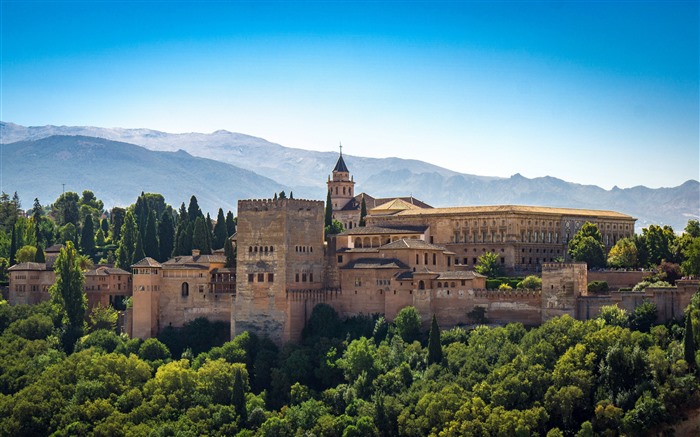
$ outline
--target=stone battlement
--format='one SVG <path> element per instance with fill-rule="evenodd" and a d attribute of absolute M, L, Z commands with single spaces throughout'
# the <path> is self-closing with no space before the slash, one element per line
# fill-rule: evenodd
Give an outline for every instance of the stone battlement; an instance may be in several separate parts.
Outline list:
<path fill-rule="evenodd" d="M 295 210 L 319 207 L 323 208 L 325 204 L 321 201 L 302 199 L 247 199 L 247 200 L 238 200 L 238 211 L 258 211 Z"/>
<path fill-rule="evenodd" d="M 292 300 L 301 300 L 309 298 L 323 298 L 336 297 L 341 294 L 341 290 L 336 288 L 325 288 L 323 289 L 302 289 L 286 290 L 286 295 L 287 299 Z"/>
<path fill-rule="evenodd" d="M 526 299 L 541 299 L 541 290 L 511 289 L 513 290 L 499 290 L 477 289 L 473 289 L 474 297 L 481 298 L 493 299 L 495 300 L 507 298 Z"/>
<path fill-rule="evenodd" d="M 552 262 L 548 262 L 546 263 L 542 263 L 541 270 L 542 268 L 542 272 L 549 271 L 549 272 L 558 270 L 567 269 L 574 270 L 580 268 L 580 266 L 585 266 L 586 269 L 587 267 L 586 263 L 576 262 L 568 262 L 564 263 Z"/>

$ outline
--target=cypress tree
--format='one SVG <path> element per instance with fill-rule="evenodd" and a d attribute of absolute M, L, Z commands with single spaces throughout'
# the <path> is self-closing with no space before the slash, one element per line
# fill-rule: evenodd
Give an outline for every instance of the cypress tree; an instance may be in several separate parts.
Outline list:
<path fill-rule="evenodd" d="M 214 237 L 212 243 L 212 249 L 219 249 L 224 248 L 225 242 L 227 238 L 227 234 L 225 217 L 222 209 L 219 208 L 217 216 L 217 221 L 214 227 Z"/>
<path fill-rule="evenodd" d="M 686 315 L 685 331 L 684 336 L 684 358 L 688 364 L 690 372 L 694 371 L 696 367 L 696 362 L 695 358 L 696 352 L 696 347 L 693 329 L 693 323 L 691 315 L 691 310 L 689 309 Z"/>
<path fill-rule="evenodd" d="M 16 226 L 12 224 L 11 240 L 9 258 L 9 265 L 11 266 L 15 265 L 16 262 L 15 257 L 15 253 L 17 249 L 16 244 Z"/>
<path fill-rule="evenodd" d="M 227 214 L 226 219 L 226 223 L 227 237 L 231 237 L 236 231 L 236 221 L 231 211 L 228 211 Z"/>
<path fill-rule="evenodd" d="M 280 200 L 284 199 L 288 199 L 287 198 L 285 191 L 284 190 L 279 193 L 279 198 Z"/>
<path fill-rule="evenodd" d="M 199 249 L 201 254 L 211 254 L 211 249 L 208 243 L 206 224 L 205 219 L 201 217 L 198 217 L 195 222 L 192 237 L 192 249 Z"/>
<path fill-rule="evenodd" d="M 247 421 L 247 416 L 245 396 L 245 388 L 242 376 L 240 369 L 236 369 L 233 387 L 232 402 L 241 420 L 240 423 L 242 424 Z"/>
<path fill-rule="evenodd" d="M 332 226 L 333 216 L 333 212 L 331 195 L 331 191 L 329 190 L 328 190 L 326 202 L 325 215 L 324 227 L 328 227 Z"/>
<path fill-rule="evenodd" d="M 143 243 L 143 247 L 145 255 L 152 258 L 157 260 L 160 256 L 159 244 L 157 236 L 156 220 L 155 213 L 152 209 L 148 214 L 148 217 L 146 225 L 145 237 Z"/>
<path fill-rule="evenodd" d="M 42 244 L 39 244 L 35 247 L 37 247 L 37 249 L 35 257 L 35 262 L 40 263 L 46 263 L 45 254 Z"/>
<path fill-rule="evenodd" d="M 103 233 L 103 235 L 107 236 L 109 229 L 109 222 L 107 218 L 103 218 L 100 223 L 100 228 L 102 229 Z"/>
<path fill-rule="evenodd" d="M 124 269 L 129 269 L 132 263 L 137 237 L 137 230 L 135 221 L 132 212 L 128 211 L 124 219 L 124 222 L 120 231 L 121 237 L 118 248 L 116 252 L 116 267 Z"/>
<path fill-rule="evenodd" d="M 145 234 L 149 209 L 145 197 L 143 190 L 139 197 L 138 197 L 134 207 L 134 214 L 138 229 L 139 229 L 139 233 L 145 240 Z"/>
<path fill-rule="evenodd" d="M 97 232 L 95 236 L 95 241 L 96 247 L 100 247 L 105 245 L 105 239 L 103 231 L 101 227 L 99 227 Z"/>
<path fill-rule="evenodd" d="M 274 194 L 273 201 L 277 201 L 278 200 L 278 196 L 276 192 Z"/>
<path fill-rule="evenodd" d="M 443 358 L 443 354 L 442 347 L 440 339 L 440 330 L 436 318 L 435 314 L 433 314 L 430 333 L 429 335 L 428 350 L 428 364 L 441 363 Z"/>
<path fill-rule="evenodd" d="M 187 211 L 187 214 L 190 222 L 194 223 L 194 222 L 198 217 L 203 216 L 196 197 L 192 194 L 190 201 Z"/>
<path fill-rule="evenodd" d="M 232 243 L 227 237 L 225 244 L 224 245 L 224 251 L 226 259 L 225 267 L 227 268 L 231 268 L 235 267 L 235 254 Z"/>
<path fill-rule="evenodd" d="M 73 243 L 68 241 L 65 248 L 62 248 L 54 264 L 54 270 L 56 274 L 56 281 L 49 289 L 53 304 L 61 310 L 66 328 L 63 339 L 68 352 L 72 351 L 75 341 L 82 335 L 85 322 L 85 314 L 87 307 L 87 300 L 84 289 L 84 277 L 80 265 L 79 257 Z"/>
<path fill-rule="evenodd" d="M 364 195 L 362 198 L 361 207 L 361 211 L 359 224 L 360 228 L 365 226 L 365 218 L 367 214 L 367 210 Z"/>
<path fill-rule="evenodd" d="M 159 262 L 164 262 L 169 259 L 169 258 L 173 252 L 175 239 L 175 234 L 172 213 L 168 207 L 163 213 L 160 221 L 158 225 L 159 249 L 160 253 L 158 259 Z"/>
<path fill-rule="evenodd" d="M 110 214 L 112 242 L 117 245 L 121 239 L 121 230 L 123 225 L 126 212 L 123 208 L 115 207 L 111 210 Z"/>
<path fill-rule="evenodd" d="M 209 253 L 211 253 L 213 236 L 213 226 L 211 218 L 209 214 L 210 213 L 207 213 L 205 221 L 206 228 L 206 232 L 205 235 L 207 239 L 207 245 L 209 248 Z"/>
<path fill-rule="evenodd" d="M 143 240 L 140 233 L 137 232 L 137 237 L 133 256 L 132 260 L 132 264 L 134 264 L 139 261 L 145 258 L 146 256 L 145 254 Z"/>
<path fill-rule="evenodd" d="M 85 218 L 82 231 L 80 242 L 81 250 L 83 254 L 92 257 L 95 251 L 95 235 L 92 214 L 88 213 Z"/>
<path fill-rule="evenodd" d="M 294 199 L 293 192 L 294 191 L 290 191 L 289 199 L 292 200 Z"/>

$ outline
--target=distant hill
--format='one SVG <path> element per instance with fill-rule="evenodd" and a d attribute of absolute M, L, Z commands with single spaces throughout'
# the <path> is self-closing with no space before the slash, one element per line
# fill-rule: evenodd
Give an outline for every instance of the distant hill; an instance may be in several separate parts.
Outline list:
<path fill-rule="evenodd" d="M 163 194 L 167 202 L 177 208 L 182 201 L 187 205 L 191 195 L 195 194 L 203 211 L 215 214 L 219 207 L 235 212 L 238 199 L 257 197 L 270 197 L 275 193 L 289 188 L 250 171 L 216 161 L 192 156 L 183 151 L 171 152 L 151 151 L 136 145 L 99 138 L 80 136 L 52 136 L 32 141 L 22 141 L 3 145 L 1 166 L 3 190 L 9 193 L 17 191 L 25 208 L 30 208 L 34 198 L 38 197 L 42 204 L 52 203 L 61 193 L 64 183 L 66 191 L 80 192 L 89 188 L 109 207 L 116 205 L 124 206 L 133 203 L 141 192 L 154 192 Z"/>
<path fill-rule="evenodd" d="M 688 219 L 700 217 L 700 182 L 691 180 L 677 187 L 653 189 L 641 186 L 631 188 L 606 190 L 596 186 L 571 183 L 553 177 L 527 178 L 517 174 L 508 178 L 488 177 L 462 174 L 420 161 L 395 158 L 367 158 L 343 155 L 357 184 L 356 192 L 364 191 L 380 197 L 412 195 L 434 206 L 510 204 L 574 207 L 616 210 L 638 218 L 638 228 L 653 224 L 670 224 L 677 231 L 682 230 Z M 227 163 L 259 174 L 293 190 L 296 197 L 323 199 L 325 195 L 325 183 L 337 158 L 337 152 L 318 152 L 285 147 L 256 137 L 221 130 L 208 134 L 197 133 L 171 134 L 147 129 L 134 129 L 54 126 L 26 127 L 10 123 L 0 123 L 0 141 L 5 143 L 22 140 L 45 138 L 52 135 L 85 135 L 127 142 L 153 150 L 174 152 L 181 149 L 192 155 Z M 257 191 L 251 186 L 251 197 L 267 196 L 270 191 Z"/>

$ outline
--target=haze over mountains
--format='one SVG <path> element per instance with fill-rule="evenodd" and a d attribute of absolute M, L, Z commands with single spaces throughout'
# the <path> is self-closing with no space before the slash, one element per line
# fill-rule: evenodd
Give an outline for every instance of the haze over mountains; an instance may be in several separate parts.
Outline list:
<path fill-rule="evenodd" d="M 195 193 L 203 210 L 215 214 L 217 207 L 235 210 L 237 199 L 271 197 L 274 192 L 293 190 L 296 198 L 325 199 L 325 183 L 337 159 L 337 152 L 320 152 L 284 147 L 256 137 L 225 131 L 210 133 L 171 134 L 147 129 L 116 129 L 56 126 L 29 127 L 0 122 L 0 141 L 3 145 L 2 164 L 2 189 L 7 192 L 18 192 L 26 207 L 35 196 L 45 203 L 52 202 L 60 194 L 63 182 L 71 192 L 92 189 L 108 206 L 131 204 L 142 191 L 162 193 L 175 207 Z M 641 186 L 631 188 L 606 190 L 596 186 L 575 184 L 551 177 L 527 178 L 517 174 L 507 178 L 488 177 L 462 174 L 420 161 L 395 158 L 364 158 L 343 154 L 356 183 L 356 191 L 384 197 L 412 195 L 434 206 L 505 204 L 537 205 L 615 210 L 638 217 L 637 228 L 653 224 L 670 224 L 677 231 L 681 231 L 689 219 L 700 216 L 700 183 L 692 179 L 677 187 L 652 189 Z M 456 159 L 468 159 L 467 153 L 458 153 Z"/>

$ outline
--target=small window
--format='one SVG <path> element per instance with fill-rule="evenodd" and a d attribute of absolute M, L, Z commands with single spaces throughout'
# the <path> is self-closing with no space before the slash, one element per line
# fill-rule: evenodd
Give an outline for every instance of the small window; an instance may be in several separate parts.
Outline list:
<path fill-rule="evenodd" d="M 254 274 L 248 274 L 248 282 L 251 283 L 254 281 Z"/>
<path fill-rule="evenodd" d="M 338 263 L 342 263 L 343 261 L 343 257 L 344 256 L 340 255 L 337 257 Z"/>
<path fill-rule="evenodd" d="M 265 277 L 264 273 L 258 273 L 257 278 L 257 282 L 264 282 L 264 275 Z"/>
<path fill-rule="evenodd" d="M 313 273 L 310 273 L 309 276 L 309 282 L 313 282 Z"/>
<path fill-rule="evenodd" d="M 189 284 L 185 282 L 181 284 L 181 293 L 182 297 L 187 297 L 189 294 Z"/>
<path fill-rule="evenodd" d="M 268 276 L 268 282 L 274 282 L 274 274 L 272 273 L 268 273 L 267 278 Z"/>

